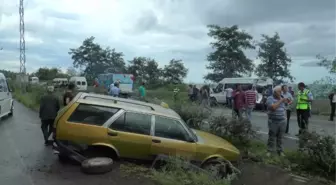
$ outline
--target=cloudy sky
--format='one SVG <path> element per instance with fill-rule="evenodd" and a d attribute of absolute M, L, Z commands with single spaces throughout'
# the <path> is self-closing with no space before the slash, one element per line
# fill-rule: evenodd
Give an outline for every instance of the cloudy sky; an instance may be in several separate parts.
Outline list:
<path fill-rule="evenodd" d="M 319 54 L 326 56 L 335 56 L 335 0 L 193 0 L 42 0 L 25 0 L 26 49 L 26 63 L 27 71 L 31 72 L 41 67 L 58 67 L 64 69 L 73 65 L 68 53 L 69 48 L 78 47 L 86 37 L 95 36 L 100 44 L 124 52 L 126 60 L 139 56 L 154 57 L 162 67 L 172 58 L 182 59 L 189 70 L 186 82 L 203 82 L 203 77 L 207 72 L 204 66 L 207 64 L 206 55 L 210 51 L 209 44 L 211 40 L 207 35 L 207 24 L 217 24 L 223 26 L 230 26 L 236 24 L 241 28 L 253 35 L 256 40 L 260 39 L 260 34 L 272 34 L 278 32 L 294 62 L 290 70 L 298 81 L 314 81 L 326 75 L 326 71 L 322 68 L 311 65 L 316 61 L 315 56 Z M 0 0 L 0 49 L 0 69 L 19 71 L 19 19 L 18 10 L 19 0 Z M 256 53 L 248 51 L 248 56 L 255 60 Z"/>

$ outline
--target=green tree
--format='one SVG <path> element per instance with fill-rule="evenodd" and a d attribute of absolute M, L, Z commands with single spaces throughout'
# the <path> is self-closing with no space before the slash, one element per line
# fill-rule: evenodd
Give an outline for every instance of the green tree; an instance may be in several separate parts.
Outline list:
<path fill-rule="evenodd" d="M 135 76 L 137 80 L 135 81 L 140 82 L 144 81 L 145 83 L 155 84 L 159 83 L 160 75 L 161 77 L 161 72 L 162 70 L 158 67 L 158 63 L 153 59 L 144 57 L 136 57 L 129 61 L 129 65 L 127 71 Z"/>
<path fill-rule="evenodd" d="M 30 76 L 34 76 L 38 77 L 40 81 L 49 81 L 54 79 L 55 78 L 66 78 L 69 76 L 65 74 L 59 69 L 57 68 L 53 68 L 41 67 L 43 68 L 39 68 L 36 72 L 31 74 Z"/>
<path fill-rule="evenodd" d="M 335 74 L 336 76 L 336 57 L 332 58 L 334 59 L 329 59 L 320 55 L 317 55 L 317 59 L 321 60 L 318 63 L 319 66 L 322 66 L 326 68 L 331 74 Z"/>
<path fill-rule="evenodd" d="M 17 78 L 16 77 L 17 73 L 11 71 L 5 70 L 0 70 L 0 73 L 2 73 L 7 77 L 5 78 L 9 78 L 13 80 Z"/>
<path fill-rule="evenodd" d="M 249 49 L 254 49 L 252 42 L 253 37 L 247 33 L 243 31 L 239 30 L 238 26 L 235 25 L 230 27 L 221 27 L 217 25 L 208 25 L 209 31 L 208 35 L 216 41 L 210 43 L 211 47 L 215 50 L 206 57 L 210 64 L 206 68 L 212 71 L 203 78 L 216 82 L 221 80 L 226 77 L 239 77 L 252 71 L 254 67 L 253 61 L 247 58 L 244 53 L 244 50 Z"/>
<path fill-rule="evenodd" d="M 284 81 L 284 79 L 288 79 L 293 82 L 293 77 L 290 73 L 289 67 L 291 66 L 292 60 L 288 55 L 284 47 L 285 43 L 281 40 L 279 34 L 275 32 L 275 35 L 271 37 L 267 35 L 262 34 L 262 39 L 260 43 L 258 43 L 259 48 L 258 57 L 261 61 L 261 62 L 257 67 L 255 71 L 258 77 L 269 77 L 275 81 L 280 82 Z"/>
<path fill-rule="evenodd" d="M 164 66 L 163 73 L 163 77 L 166 83 L 178 84 L 183 83 L 183 79 L 187 76 L 188 70 L 184 65 L 182 61 L 183 60 L 179 60 L 174 59 L 170 60 L 169 64 Z"/>
<path fill-rule="evenodd" d="M 124 56 L 122 52 L 116 52 L 115 49 L 111 49 L 108 47 L 104 49 L 99 44 L 94 42 L 95 37 L 91 37 L 84 40 L 81 46 L 77 48 L 71 49 L 69 53 L 73 61 L 73 66 L 76 68 L 82 68 L 85 76 L 90 80 L 94 79 L 97 75 L 106 71 L 116 73 L 121 72 L 125 72 L 126 69 L 125 64 L 123 57 Z"/>

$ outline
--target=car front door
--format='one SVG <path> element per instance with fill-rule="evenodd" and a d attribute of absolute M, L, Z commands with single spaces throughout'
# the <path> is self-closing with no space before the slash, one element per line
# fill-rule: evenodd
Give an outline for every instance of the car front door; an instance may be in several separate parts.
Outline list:
<path fill-rule="evenodd" d="M 132 112 L 125 112 L 109 126 L 108 131 L 108 137 L 109 141 L 118 151 L 120 156 L 124 158 L 143 159 L 151 159 L 150 150 L 152 140 L 151 131 L 152 124 L 153 120 L 152 115 L 140 113 Z"/>
<path fill-rule="evenodd" d="M 151 152 L 153 156 L 158 156 L 156 155 L 162 154 L 172 156 L 178 156 L 187 158 L 191 160 L 195 158 L 196 154 L 196 143 L 190 141 L 190 137 L 188 133 L 181 123 L 177 120 L 166 117 L 160 116 L 155 116 L 154 135 L 152 141 Z"/>

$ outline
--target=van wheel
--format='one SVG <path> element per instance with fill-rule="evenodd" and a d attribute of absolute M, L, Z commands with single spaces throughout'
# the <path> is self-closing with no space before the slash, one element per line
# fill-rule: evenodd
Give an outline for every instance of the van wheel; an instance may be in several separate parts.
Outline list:
<path fill-rule="evenodd" d="M 10 113 L 9 112 L 8 116 L 13 116 L 14 110 L 14 104 L 13 102 L 11 106 Z"/>
<path fill-rule="evenodd" d="M 213 107 L 218 105 L 218 104 L 217 100 L 213 97 L 211 97 L 210 100 L 210 106 Z"/>

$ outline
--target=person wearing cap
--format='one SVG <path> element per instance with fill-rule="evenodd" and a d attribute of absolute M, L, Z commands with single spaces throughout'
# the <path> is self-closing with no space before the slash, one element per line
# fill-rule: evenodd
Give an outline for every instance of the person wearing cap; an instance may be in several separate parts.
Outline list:
<path fill-rule="evenodd" d="M 54 90 L 54 86 L 48 86 L 47 89 L 47 94 L 42 97 L 40 103 L 39 116 L 41 120 L 41 129 L 44 137 L 44 141 L 45 145 L 49 145 L 49 141 L 48 139 L 52 133 L 53 129 L 53 124 L 58 112 L 60 108 L 60 102 L 58 98 L 53 94 Z"/>
<path fill-rule="evenodd" d="M 328 97 L 330 101 L 331 110 L 330 115 L 329 121 L 334 121 L 336 106 L 336 89 L 335 87 L 331 93 L 330 93 Z"/>
<path fill-rule="evenodd" d="M 270 156 L 274 151 L 274 146 L 276 142 L 276 148 L 278 155 L 283 156 L 284 156 L 283 149 L 283 138 L 286 128 L 286 112 L 285 103 L 288 103 L 288 98 L 282 98 L 281 93 L 282 95 L 282 90 L 281 86 L 276 86 L 273 90 L 273 95 L 268 97 L 266 103 L 267 108 L 269 135 L 267 145 L 268 149 L 267 156 Z"/>
<path fill-rule="evenodd" d="M 307 89 L 305 84 L 302 82 L 301 81 L 298 85 L 297 102 L 296 108 L 297 116 L 297 120 L 299 128 L 299 132 L 298 135 L 302 133 L 304 130 L 308 129 L 308 123 L 310 115 L 310 108 L 311 108 L 310 104 L 311 104 L 313 100 L 313 96 L 310 90 Z"/>

